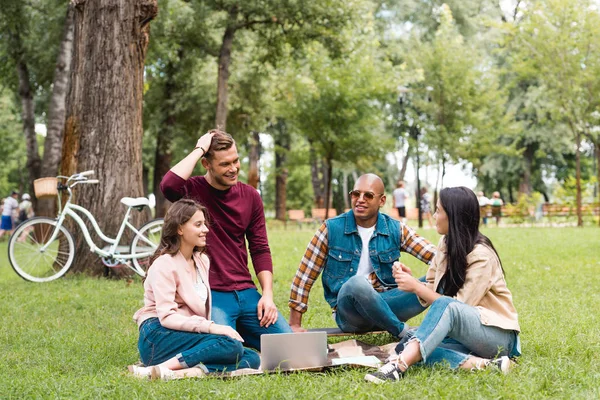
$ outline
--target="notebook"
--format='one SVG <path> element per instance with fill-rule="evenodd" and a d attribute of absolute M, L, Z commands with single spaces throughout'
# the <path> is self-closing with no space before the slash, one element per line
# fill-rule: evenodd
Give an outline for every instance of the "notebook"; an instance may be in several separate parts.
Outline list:
<path fill-rule="evenodd" d="M 327 334 L 324 332 L 305 332 L 303 333 L 263 334 L 261 337 L 261 366 L 262 370 L 273 370 L 278 368 L 283 370 L 321 367 L 328 364 Z"/>

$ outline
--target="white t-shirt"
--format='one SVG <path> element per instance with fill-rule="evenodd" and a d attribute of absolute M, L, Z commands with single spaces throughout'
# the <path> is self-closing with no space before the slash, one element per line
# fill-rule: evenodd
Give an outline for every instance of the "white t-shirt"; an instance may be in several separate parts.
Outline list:
<path fill-rule="evenodd" d="M 2 214 L 4 216 L 11 216 L 13 215 L 13 211 L 19 207 L 19 204 L 17 200 L 11 196 L 10 196 L 5 199 L 4 206 Z"/>
<path fill-rule="evenodd" d="M 206 301 L 208 297 L 208 291 L 206 286 L 204 283 L 201 278 L 200 271 L 198 267 L 196 267 L 197 277 L 195 285 L 194 283 L 194 288 L 197 293 L 203 302 L 207 302 Z"/>
<path fill-rule="evenodd" d="M 491 204 L 489 199 L 488 198 L 484 196 L 480 196 L 479 198 L 478 196 L 479 205 L 482 207 L 486 206 L 490 204 Z"/>
<path fill-rule="evenodd" d="M 357 226 L 359 234 L 362 240 L 362 250 L 358 268 L 357 275 L 362 276 L 368 276 L 374 270 L 369 256 L 369 242 L 372 235 L 374 231 L 375 226 L 368 228 Z"/>
<path fill-rule="evenodd" d="M 406 206 L 405 205 L 405 201 L 408 196 L 405 189 L 403 188 L 397 188 L 393 191 L 393 195 L 395 202 L 395 207 L 397 208 Z"/>

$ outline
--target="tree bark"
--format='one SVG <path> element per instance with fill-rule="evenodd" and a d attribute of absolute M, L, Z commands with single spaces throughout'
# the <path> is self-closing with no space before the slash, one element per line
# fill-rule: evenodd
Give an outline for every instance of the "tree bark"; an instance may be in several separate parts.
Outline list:
<path fill-rule="evenodd" d="M 575 152 L 576 160 L 576 200 L 577 222 L 577 227 L 583 227 L 582 210 L 582 204 L 581 181 L 581 163 L 580 158 L 581 154 L 580 150 L 581 144 L 581 134 L 579 130 L 576 130 L 575 134 L 576 144 L 576 154 Z"/>
<path fill-rule="evenodd" d="M 217 129 L 226 130 L 226 126 L 228 109 L 228 90 L 229 68 L 231 61 L 231 54 L 233 41 L 236 31 L 235 23 L 237 18 L 237 7 L 234 6 L 229 14 L 229 24 L 224 33 L 218 59 L 217 103 L 215 123 Z"/>
<path fill-rule="evenodd" d="M 166 80 L 165 85 L 164 100 L 162 104 L 163 122 L 161 131 L 157 135 L 153 180 L 153 191 L 156 201 L 155 212 L 156 210 L 156 217 L 164 217 L 169 206 L 170 202 L 165 198 L 160 189 L 160 183 L 165 174 L 170 170 L 172 161 L 172 152 L 171 145 L 176 133 L 175 131 L 176 119 L 174 103 L 176 88 L 175 76 L 177 72 L 177 68 L 173 61 L 169 61 L 165 68 Z M 180 46 L 178 53 L 178 59 L 182 60 L 183 55 L 183 50 Z"/>
<path fill-rule="evenodd" d="M 47 132 L 44 147 L 44 154 L 42 164 L 42 176 L 47 177 L 57 175 L 61 158 L 62 142 L 62 137 L 65 125 L 65 118 L 66 110 L 65 106 L 68 87 L 70 80 L 70 74 L 73 46 L 73 33 L 74 29 L 73 22 L 73 7 L 69 5 L 64 24 L 63 35 L 57 60 L 54 74 L 52 94 L 48 111 Z"/>
<path fill-rule="evenodd" d="M 325 165 L 327 173 L 326 172 L 325 187 L 325 219 L 329 219 L 329 213 L 331 201 L 331 192 L 332 170 L 332 158 L 328 157 L 325 161 L 326 161 L 326 165 Z"/>
<path fill-rule="evenodd" d="M 318 159 L 314 150 L 313 150 L 311 141 L 309 139 L 309 143 L 311 148 L 310 154 L 311 172 L 311 182 L 313 187 L 314 199 L 314 206 L 317 208 L 325 208 L 325 190 L 326 172 L 324 168 L 323 161 Z"/>
<path fill-rule="evenodd" d="M 404 181 L 404 179 L 406 172 L 409 159 L 410 149 L 411 149 L 410 144 L 407 140 L 408 145 L 407 149 L 402 161 L 402 165 L 400 170 L 398 179 L 400 182 L 400 180 Z"/>
<path fill-rule="evenodd" d="M 351 208 L 351 205 L 349 199 L 348 192 L 349 194 L 348 179 L 348 173 L 345 169 L 343 172 L 342 188 L 344 201 L 344 208 L 347 209 Z"/>
<path fill-rule="evenodd" d="M 125 196 L 135 197 L 143 195 L 142 176 L 142 113 L 143 71 L 149 33 L 149 23 L 156 15 L 158 11 L 156 0 L 71 0 L 75 7 L 74 22 L 74 46 L 70 88 L 67 100 L 67 109 L 61 168 L 62 176 L 85 170 L 96 170 L 95 176 L 101 183 L 97 185 L 80 185 L 75 190 L 76 202 L 87 209 L 94 215 L 105 234 L 115 237 L 125 211 L 120 199 Z M 76 247 L 77 255 L 73 271 L 85 271 L 94 275 L 101 275 L 104 269 L 97 256 L 91 253 L 81 234 L 76 236 Z M 131 223 L 139 226 L 144 215 L 133 211 Z M 99 248 L 104 245 L 96 241 Z"/>
<path fill-rule="evenodd" d="M 288 170 L 286 166 L 287 162 L 287 156 L 291 148 L 291 143 L 290 136 L 284 121 L 279 120 L 277 124 L 277 131 L 274 136 L 275 150 L 276 183 L 275 194 L 276 219 L 284 221 L 286 220 L 286 215 L 287 207 L 286 203 L 287 199 L 287 184 Z"/>
<path fill-rule="evenodd" d="M 521 175 L 521 179 L 519 185 L 519 192 L 528 196 L 531 194 L 532 190 L 531 176 L 531 172 L 535 150 L 531 145 L 527 145 L 524 152 L 523 157 L 523 171 Z"/>
<path fill-rule="evenodd" d="M 26 145 L 27 161 L 26 166 L 29 176 L 28 185 L 29 191 L 33 192 L 33 180 L 37 179 L 40 175 L 41 167 L 41 161 L 38 150 L 38 144 L 35 129 L 35 120 L 33 94 L 30 83 L 29 71 L 27 65 L 22 58 L 17 62 L 17 70 L 19 82 L 19 94 L 21 102 L 21 112 L 23 124 L 23 130 L 26 141 Z M 36 201 L 34 197 L 34 206 Z"/>
<path fill-rule="evenodd" d="M 248 181 L 248 185 L 249 185 L 257 189 L 259 188 L 260 179 L 259 172 L 259 163 L 261 151 L 261 147 L 259 133 L 258 131 L 253 131 L 250 133 L 250 137 L 248 141 L 249 151 L 249 158 Z"/>
<path fill-rule="evenodd" d="M 54 74 L 52 92 L 48 111 L 47 132 L 44 144 L 44 150 L 40 177 L 53 177 L 57 175 L 62 154 L 62 140 L 65 123 L 66 105 L 66 96 L 70 80 L 70 71 L 72 58 L 73 42 L 73 18 L 74 12 L 73 7 L 69 4 L 64 23 L 63 34 L 59 52 L 56 63 Z M 36 215 L 45 216 L 56 216 L 56 202 L 54 198 L 43 198 L 38 200 L 36 211 Z"/>

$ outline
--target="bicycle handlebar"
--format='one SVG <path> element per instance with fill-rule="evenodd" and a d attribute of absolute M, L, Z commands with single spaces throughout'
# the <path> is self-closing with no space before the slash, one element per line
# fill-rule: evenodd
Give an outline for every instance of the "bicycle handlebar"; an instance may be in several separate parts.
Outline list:
<path fill-rule="evenodd" d="M 77 174 L 75 175 L 86 176 L 93 175 L 95 173 L 94 170 L 87 170 L 89 171 L 85 171 Z"/>
<path fill-rule="evenodd" d="M 86 183 L 93 184 L 99 183 L 99 180 L 95 179 L 91 179 L 93 180 L 88 180 L 84 182 L 80 182 L 82 183 Z"/>

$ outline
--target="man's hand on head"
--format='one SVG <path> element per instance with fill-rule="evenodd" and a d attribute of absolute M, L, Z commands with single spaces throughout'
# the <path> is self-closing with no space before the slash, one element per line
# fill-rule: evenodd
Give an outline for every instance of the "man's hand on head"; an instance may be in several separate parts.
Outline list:
<path fill-rule="evenodd" d="M 203 135 L 199 138 L 196 144 L 196 149 L 200 148 L 204 151 L 203 156 L 209 151 L 214 133 L 213 131 L 209 131 Z"/>

